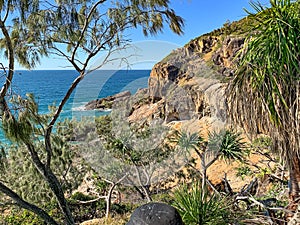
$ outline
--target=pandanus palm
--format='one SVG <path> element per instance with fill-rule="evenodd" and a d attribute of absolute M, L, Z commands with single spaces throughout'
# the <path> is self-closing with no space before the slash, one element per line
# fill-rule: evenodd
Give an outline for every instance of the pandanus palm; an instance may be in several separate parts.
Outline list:
<path fill-rule="evenodd" d="M 290 209 L 295 208 L 300 201 L 300 107 L 300 18 L 300 2 L 289 0 L 270 0 L 272 8 L 267 8 L 258 3 L 251 3 L 252 8 L 255 10 L 255 14 L 248 12 L 255 22 L 248 38 L 242 50 L 236 75 L 228 87 L 229 113 L 231 120 L 245 129 L 249 134 L 266 133 L 272 137 L 274 145 L 274 150 L 280 152 L 288 167 L 290 178 L 289 192 L 290 204 Z"/>

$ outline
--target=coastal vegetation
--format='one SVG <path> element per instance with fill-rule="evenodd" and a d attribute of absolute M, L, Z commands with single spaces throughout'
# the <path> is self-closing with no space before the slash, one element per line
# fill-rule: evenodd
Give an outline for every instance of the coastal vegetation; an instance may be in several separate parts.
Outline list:
<path fill-rule="evenodd" d="M 229 114 L 235 123 L 242 125 L 247 120 L 247 126 L 243 126 L 247 132 L 252 134 L 265 133 L 271 137 L 274 151 L 279 153 L 289 169 L 289 183 L 290 187 L 289 192 L 289 209 L 296 209 L 299 201 L 300 181 L 300 169 L 299 152 L 300 144 L 298 135 L 300 127 L 299 122 L 299 76 L 300 72 L 299 63 L 300 56 L 299 52 L 300 10 L 300 6 L 299 1 L 295 2 L 289 1 L 271 1 L 272 8 L 267 9 L 259 4 L 252 3 L 252 8 L 256 10 L 255 14 L 249 12 L 250 16 L 256 19 L 256 25 L 246 41 L 241 60 L 239 62 L 236 75 L 229 87 L 228 94 L 230 99 L 229 108 Z"/>
<path fill-rule="evenodd" d="M 87 220 L 98 218 L 96 224 L 125 224 L 134 209 L 145 202 L 158 201 L 168 203 L 177 209 L 186 225 L 215 224 L 299 224 L 300 163 L 299 159 L 300 135 L 299 117 L 300 2 L 288 0 L 270 0 L 270 9 L 258 3 L 251 3 L 252 9 L 247 17 L 239 21 L 225 23 L 223 27 L 193 40 L 183 48 L 173 52 L 156 66 L 149 83 L 147 95 L 141 91 L 133 96 L 127 96 L 116 102 L 105 102 L 105 106 L 114 110 L 108 115 L 91 119 L 58 121 L 63 108 L 74 89 L 90 72 L 87 68 L 93 58 L 103 52 L 108 55 L 94 70 L 110 61 L 109 56 L 118 50 L 126 48 L 130 41 L 123 34 L 127 29 L 141 27 L 144 34 L 155 34 L 163 30 L 166 24 L 177 34 L 182 34 L 183 21 L 169 6 L 169 1 L 119 1 L 107 8 L 104 14 L 100 9 L 106 1 L 58 1 L 41 5 L 39 0 L 18 1 L 8 0 L 0 3 L 1 14 L 0 27 L 2 34 L 0 45 L 8 61 L 8 69 L 2 64 L 5 81 L 0 93 L 1 122 L 3 131 L 12 144 L 0 149 L 0 224 L 53 224 L 78 224 Z M 54 55 L 66 58 L 78 73 L 76 78 L 57 107 L 51 106 L 49 114 L 40 114 L 34 96 L 29 94 L 25 97 L 9 95 L 14 73 L 14 63 L 18 62 L 28 68 L 34 68 L 41 58 Z M 205 95 L 214 86 L 212 97 L 218 96 L 218 90 L 224 89 L 227 108 L 222 108 L 221 99 L 215 102 Z M 217 119 L 218 127 L 202 122 L 210 118 Z M 229 115 L 229 125 L 224 127 L 224 114 Z M 178 102 L 182 103 L 183 112 L 177 109 Z M 78 52 L 85 52 L 84 57 L 77 57 Z M 208 80 L 208 88 L 204 90 L 204 81 Z M 231 169 L 226 173 L 222 164 Z M 12 22 L 8 19 L 18 15 Z M 192 121 L 191 127 L 184 124 Z M 222 180 L 213 179 L 218 175 Z M 194 85 L 198 81 L 200 88 Z"/>

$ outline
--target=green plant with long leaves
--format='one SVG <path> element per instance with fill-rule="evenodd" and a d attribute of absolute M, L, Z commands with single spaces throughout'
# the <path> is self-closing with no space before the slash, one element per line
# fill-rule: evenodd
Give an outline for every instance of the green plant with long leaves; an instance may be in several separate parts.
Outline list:
<path fill-rule="evenodd" d="M 110 115 L 102 117 L 96 119 L 96 130 L 95 139 L 101 139 L 101 145 L 97 145 L 96 149 L 88 148 L 83 154 L 92 167 L 99 175 L 107 180 L 115 182 L 120 179 L 120 176 L 125 178 L 121 182 L 134 186 L 136 190 L 140 193 L 142 197 L 147 199 L 148 202 L 152 201 L 151 194 L 149 189 L 152 183 L 156 183 L 162 179 L 161 174 L 163 170 L 165 176 L 172 171 L 171 166 L 165 161 L 169 159 L 173 152 L 164 141 L 167 134 L 168 128 L 162 125 L 162 121 L 153 121 L 148 124 L 129 124 L 123 116 L 124 112 L 129 109 L 120 108 L 121 110 L 115 108 Z"/>
<path fill-rule="evenodd" d="M 26 147 L 23 143 L 27 140 L 29 135 L 35 140 L 32 144 L 39 150 L 37 154 L 42 160 L 46 160 L 46 153 L 43 147 L 43 130 L 46 125 L 49 118 L 51 118 L 51 113 L 42 115 L 38 113 L 38 106 L 32 94 L 28 94 L 26 98 L 22 98 L 16 95 L 11 103 L 12 107 L 18 109 L 14 116 L 6 120 L 2 123 L 2 127 L 5 132 L 7 137 L 14 143 L 7 144 L 3 144 L 1 156 L 3 164 L 1 171 L 1 181 L 11 186 L 25 200 L 36 204 L 40 206 L 44 206 L 55 199 L 55 195 L 49 190 L 49 186 L 45 180 L 41 177 L 39 172 L 32 162 Z M 87 168 L 78 153 L 75 146 L 70 144 L 66 139 L 66 128 L 72 125 L 70 120 L 58 122 L 57 132 L 52 137 L 52 158 L 51 162 L 53 167 L 53 172 L 57 177 L 63 189 L 66 196 L 70 195 L 80 184 L 87 170 Z M 18 132 L 17 129 L 22 129 L 22 132 Z"/>
<path fill-rule="evenodd" d="M 216 225 L 229 224 L 229 212 L 226 205 L 226 199 L 221 197 L 214 194 L 210 194 L 208 191 L 201 188 L 201 184 L 198 182 L 194 182 L 190 188 L 187 184 L 184 184 L 177 189 L 174 193 L 174 201 L 173 206 L 177 208 L 185 224 L 194 225 L 206 225 L 204 224 Z"/>
<path fill-rule="evenodd" d="M 271 8 L 263 7 L 260 3 L 251 3 L 254 13 L 247 11 L 250 17 L 255 20 L 255 24 L 250 31 L 245 43 L 244 47 L 241 52 L 241 59 L 238 64 L 237 70 L 234 78 L 228 87 L 227 93 L 229 105 L 228 109 L 228 113 L 232 121 L 240 126 L 253 136 L 260 132 L 269 135 L 272 139 L 274 151 L 281 154 L 289 169 L 290 179 L 290 187 L 289 192 L 290 204 L 290 208 L 294 209 L 300 198 L 300 159 L 299 155 L 300 145 L 300 113 L 299 109 L 300 103 L 300 82 L 299 78 L 300 72 L 300 41 L 299 37 L 300 29 L 300 2 L 289 0 L 270 0 Z"/>
<path fill-rule="evenodd" d="M 179 147 L 185 150 L 185 151 L 189 151 L 191 149 L 196 149 L 196 151 L 204 140 L 198 133 L 191 133 L 183 131 L 175 130 L 169 138 L 170 143 L 174 143 Z"/>
<path fill-rule="evenodd" d="M 199 158 L 201 162 L 202 187 L 204 190 L 207 180 L 207 169 L 214 163 L 219 159 L 222 159 L 229 162 L 235 160 L 243 160 L 245 155 L 247 152 L 246 146 L 242 139 L 241 134 L 232 130 L 222 129 L 224 130 L 210 132 L 206 142 L 198 133 L 191 133 L 184 131 L 174 131 L 172 136 L 170 137 L 170 141 L 176 144 L 178 147 L 183 149 L 187 155 L 190 155 L 190 151 L 195 151 Z"/>
<path fill-rule="evenodd" d="M 218 132 L 214 131 L 210 132 L 209 134 L 207 147 L 209 151 L 217 152 L 216 158 L 218 158 L 222 159 L 226 161 L 232 161 L 237 160 L 241 161 L 245 158 L 244 157 L 247 152 L 245 147 L 245 143 L 242 138 L 240 133 L 230 130 L 225 129 Z"/>

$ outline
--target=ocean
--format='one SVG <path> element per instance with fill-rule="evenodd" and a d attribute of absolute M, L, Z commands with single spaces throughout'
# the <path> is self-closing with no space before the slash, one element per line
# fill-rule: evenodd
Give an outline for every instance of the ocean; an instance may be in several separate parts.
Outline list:
<path fill-rule="evenodd" d="M 108 96 L 127 90 L 134 94 L 138 89 L 147 87 L 147 82 L 150 74 L 150 70 L 98 70 L 90 73 L 85 77 L 77 87 L 66 104 L 60 117 L 60 121 L 66 118 L 79 118 L 92 114 L 103 115 L 108 113 L 106 112 L 96 111 L 87 111 L 83 110 L 85 104 L 92 100 Z M 16 71 L 11 88 L 10 93 L 18 94 L 24 97 L 28 93 L 32 93 L 34 95 L 39 107 L 39 112 L 43 114 L 49 112 L 48 106 L 53 104 L 57 106 L 74 80 L 78 75 L 77 71 L 69 70 L 36 70 L 32 71 Z M 2 132 L 0 134 L 0 141 L 4 139 Z M 4 76 L 1 81 L 3 83 Z"/>

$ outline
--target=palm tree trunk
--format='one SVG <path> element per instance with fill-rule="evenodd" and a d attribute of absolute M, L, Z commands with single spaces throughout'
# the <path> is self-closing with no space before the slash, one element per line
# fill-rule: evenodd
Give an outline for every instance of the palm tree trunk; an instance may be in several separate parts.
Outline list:
<path fill-rule="evenodd" d="M 294 155 L 293 159 L 290 161 L 292 162 L 289 169 L 289 174 L 290 178 L 289 183 L 290 181 L 289 188 L 289 209 L 294 210 L 298 209 L 297 208 L 297 206 L 300 201 L 300 158 L 296 155 Z"/>
<path fill-rule="evenodd" d="M 300 223 L 300 158 L 296 155 L 295 154 L 291 161 L 292 162 L 290 166 L 289 167 L 289 177 L 290 175 L 289 182 L 289 204 L 288 209 L 296 213 L 292 214 L 289 214 L 286 216 L 288 221 L 289 219 L 288 225 L 295 225 Z"/>

